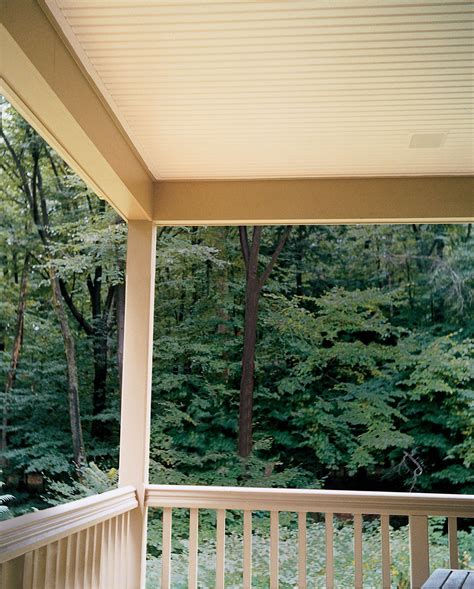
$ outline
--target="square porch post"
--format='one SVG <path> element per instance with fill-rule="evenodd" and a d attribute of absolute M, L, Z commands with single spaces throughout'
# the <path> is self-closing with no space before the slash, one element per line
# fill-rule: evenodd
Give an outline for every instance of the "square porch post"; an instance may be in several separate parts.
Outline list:
<path fill-rule="evenodd" d="M 127 555 L 128 589 L 144 589 L 145 583 L 147 525 L 147 511 L 144 505 L 144 490 L 148 480 L 151 395 L 154 294 L 155 268 L 156 228 L 151 221 L 129 221 L 128 226 L 127 257 L 126 264 L 126 287 L 121 416 L 119 476 L 119 486 L 132 485 L 137 489 L 139 507 L 131 515 Z"/>

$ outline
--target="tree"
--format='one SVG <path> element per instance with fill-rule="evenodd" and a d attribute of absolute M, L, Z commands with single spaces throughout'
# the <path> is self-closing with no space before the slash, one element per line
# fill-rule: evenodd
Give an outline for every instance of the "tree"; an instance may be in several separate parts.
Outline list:
<path fill-rule="evenodd" d="M 442 492 L 466 492 L 472 489 L 472 336 L 474 332 L 474 270 L 471 226 L 467 225 L 298 226 L 287 240 L 287 228 L 184 227 L 159 230 L 157 256 L 150 478 L 154 482 L 405 490 L 409 488 Z M 74 472 L 68 392 L 71 388 L 66 352 L 75 356 L 80 423 L 89 459 L 106 472 L 117 464 L 126 225 L 119 221 L 115 212 L 92 194 L 82 182 L 10 107 L 6 109 L 3 130 L 21 165 L 17 165 L 4 140 L 1 144 L 0 181 L 0 396 L 6 419 L 5 481 L 16 497 L 12 511 L 44 505 L 39 495 L 27 494 L 26 476 L 42 473 L 53 491 L 78 476 Z M 247 411 L 247 458 L 236 461 L 236 430 Z M 409 468 L 415 459 L 424 471 L 415 478 Z M 245 410 L 239 411 L 240 400 L 248 402 Z M 25 258 L 27 287 L 22 278 Z M 274 246 L 286 237 L 285 247 Z M 53 295 L 60 307 L 51 304 Z"/>
<path fill-rule="evenodd" d="M 23 341 L 24 329 L 24 323 L 26 299 L 30 257 L 29 252 L 25 256 L 20 283 L 16 325 L 15 330 L 14 342 L 12 350 L 10 365 L 8 370 L 5 387 L 5 394 L 3 404 L 2 429 L 0 444 L 0 458 L 3 462 L 7 446 L 8 414 L 8 406 L 15 379 Z"/>
<path fill-rule="evenodd" d="M 93 354 L 92 358 L 93 372 L 92 406 L 93 418 L 91 432 L 94 437 L 100 440 L 107 440 L 110 433 L 103 416 L 107 406 L 107 386 L 109 359 L 110 337 L 115 321 L 117 332 L 117 377 L 120 384 L 122 370 L 125 279 L 124 265 L 125 247 L 125 223 L 105 207 L 104 201 L 97 201 L 94 205 L 90 196 L 87 200 L 87 211 L 90 218 L 90 230 L 76 224 L 67 224 L 69 234 L 65 248 L 63 242 L 55 253 L 56 259 L 61 263 L 60 282 L 61 292 L 70 311 L 78 326 L 91 341 Z M 88 300 L 88 305 L 81 309 L 75 302 L 74 296 L 79 289 L 79 280 Z M 67 286 L 71 282 L 75 287 Z"/>
<path fill-rule="evenodd" d="M 50 251 L 51 232 L 48 206 L 40 163 L 41 153 L 46 149 L 43 141 L 28 126 L 25 131 L 24 140 L 20 150 L 16 149 L 6 134 L 2 123 L 0 127 L 0 135 L 10 157 L 10 164 L 9 173 L 17 178 L 19 186 L 28 205 L 29 211 L 41 242 L 46 260 L 45 268 L 48 274 L 51 288 L 52 302 L 60 327 L 63 339 L 67 365 L 69 413 L 74 461 L 79 471 L 85 461 L 85 455 L 80 410 L 75 342 L 68 323 L 64 299 L 61 293 L 60 282 Z M 31 165 L 31 169 L 27 170 L 25 166 L 27 160 Z M 28 161 L 24 155 L 25 147 L 29 157 Z"/>
<path fill-rule="evenodd" d="M 244 323 L 244 339 L 242 355 L 242 371 L 240 385 L 239 421 L 238 449 L 239 455 L 243 458 L 247 458 L 252 451 L 253 443 L 253 403 L 256 342 L 259 300 L 262 288 L 270 275 L 279 255 L 283 248 L 291 230 L 291 226 L 286 227 L 283 231 L 263 272 L 259 274 L 258 269 L 262 230 L 262 226 L 254 226 L 251 243 L 249 243 L 247 227 L 239 226 L 239 233 L 242 255 L 245 263 L 246 277 Z"/>

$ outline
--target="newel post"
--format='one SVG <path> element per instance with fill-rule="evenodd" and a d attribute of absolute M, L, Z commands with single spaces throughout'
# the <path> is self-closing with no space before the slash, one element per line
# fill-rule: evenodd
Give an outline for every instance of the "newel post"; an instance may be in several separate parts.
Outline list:
<path fill-rule="evenodd" d="M 139 508 L 131 514 L 127 553 L 128 589 L 143 589 L 145 585 L 147 511 L 144 505 L 144 487 L 148 482 L 152 363 L 156 229 L 150 221 L 129 221 L 128 226 L 127 259 L 126 264 L 126 286 L 121 414 L 119 477 L 119 486 L 134 485 L 138 491 Z"/>

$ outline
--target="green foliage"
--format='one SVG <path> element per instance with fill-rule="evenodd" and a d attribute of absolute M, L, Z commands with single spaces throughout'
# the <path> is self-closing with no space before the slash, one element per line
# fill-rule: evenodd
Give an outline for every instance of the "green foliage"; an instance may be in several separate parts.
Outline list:
<path fill-rule="evenodd" d="M 471 226 L 467 225 L 425 225 L 296 226 L 265 286 L 259 309 L 254 400 L 254 451 L 247 461 L 237 459 L 236 448 L 244 302 L 244 269 L 236 227 L 162 228 L 158 232 L 150 468 L 151 482 L 461 492 L 473 492 L 473 402 L 474 270 Z M 48 268 L 53 266 L 68 296 L 68 317 L 76 343 L 82 421 L 87 457 L 106 471 L 118 463 L 119 423 L 119 293 L 123 291 L 126 227 L 109 207 L 94 196 L 74 173 L 10 107 L 5 107 L 2 127 L 11 145 L 19 152 L 30 185 L 37 155 L 50 223 L 48 241 L 42 240 L 34 220 L 34 208 L 21 191 L 21 179 L 5 140 L 0 146 L 2 165 L 0 172 L 0 379 L 4 384 L 11 362 L 21 273 L 26 255 L 30 254 L 25 322 L 20 359 L 9 400 L 1 393 L 0 403 L 8 407 L 8 442 L 5 472 L 20 480 L 14 495 L 42 507 L 24 481 L 25 473 L 41 474 L 46 481 L 46 495 L 59 501 L 72 499 L 91 489 L 109 488 L 101 474 L 85 472 L 81 481 L 75 481 L 68 412 L 66 362 L 58 322 L 52 310 Z M 261 265 L 267 261 L 279 228 L 267 227 L 263 231 Z"/>
<path fill-rule="evenodd" d="M 0 145 L 3 166 L 0 171 L 0 219 L 0 260 L 3 278 L 0 282 L 0 379 L 4 383 L 9 369 L 16 324 L 16 312 L 19 293 L 19 281 L 26 254 L 32 258 L 28 274 L 27 299 L 20 359 L 9 400 L 0 394 L 1 406 L 8 402 L 8 446 L 5 454 L 7 474 L 19 475 L 21 481 L 26 473 L 39 473 L 48 479 L 62 480 L 73 473 L 70 425 L 68 414 L 66 361 L 59 326 L 51 305 L 51 294 L 48 268 L 52 266 L 64 284 L 76 313 L 69 316 L 77 348 L 81 413 L 88 457 L 110 466 L 117 463 L 119 400 L 116 347 L 117 325 L 114 311 L 115 287 L 123 282 L 125 250 L 126 226 L 104 202 L 97 199 L 68 167 L 8 105 L 3 111 L 2 129 L 13 149 L 21 155 L 21 162 L 29 185 L 32 181 L 36 154 L 46 200 L 44 204 L 49 217 L 48 240 L 40 237 L 41 224 L 38 228 L 33 221 L 35 205 L 27 199 L 21 188 L 20 175 L 5 140 Z M 97 412 L 94 406 L 95 389 L 96 345 L 102 341 L 105 349 L 105 365 L 104 406 Z M 19 493 L 22 497 L 29 489 L 20 481 Z"/>
<path fill-rule="evenodd" d="M 403 418 L 397 408 L 397 403 L 402 395 L 392 384 L 399 357 L 404 353 L 397 344 L 401 336 L 400 329 L 391 325 L 382 310 L 392 302 L 390 296 L 373 289 L 349 292 L 337 287 L 316 300 L 308 297 L 289 300 L 282 297 L 273 297 L 264 321 L 269 331 L 278 341 L 280 351 L 279 366 L 273 367 L 272 381 L 277 382 L 278 395 L 285 398 L 285 414 L 275 415 L 280 423 L 275 423 L 273 432 L 289 424 L 294 433 L 292 445 L 304 451 L 307 457 L 314 455 L 313 460 L 333 471 L 344 466 L 352 474 L 359 468 L 375 465 L 381 450 L 391 447 L 407 447 L 413 440 L 398 430 L 397 423 Z"/>
<path fill-rule="evenodd" d="M 51 481 L 48 488 L 48 492 L 44 499 L 50 505 L 56 505 L 66 503 L 77 499 L 102 493 L 115 489 L 118 484 L 118 471 L 113 468 L 105 471 L 100 469 L 95 463 L 91 462 L 88 466 L 82 469 L 80 480 L 72 479 L 66 482 L 55 481 Z"/>
<path fill-rule="evenodd" d="M 474 381 L 474 340 L 465 338 L 459 341 L 459 333 L 435 338 L 427 343 L 425 338 L 412 340 L 413 352 L 404 367 L 404 372 L 407 377 L 400 382 L 400 386 L 406 391 L 407 395 L 400 408 L 406 419 L 402 429 L 413 437 L 417 460 L 422 464 L 423 472 L 419 478 L 419 488 L 429 491 L 449 486 L 452 490 L 473 493 L 474 489 L 474 472 L 472 467 L 474 452 L 474 396 L 472 388 Z"/>
<path fill-rule="evenodd" d="M 12 515 L 8 506 L 8 504 L 14 501 L 15 497 L 10 494 L 0 494 L 0 521 L 7 519 L 9 519 Z M 0 491 L 6 484 L 2 481 L 0 481 Z M 0 469 L 0 475 L 3 473 Z"/>

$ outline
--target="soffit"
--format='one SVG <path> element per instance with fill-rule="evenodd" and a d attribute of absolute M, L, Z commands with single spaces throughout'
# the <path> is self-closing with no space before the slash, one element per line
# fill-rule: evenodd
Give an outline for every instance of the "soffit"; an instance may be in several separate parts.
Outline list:
<path fill-rule="evenodd" d="M 473 2 L 435 1 L 283 1 L 137 0 L 45 0 L 77 54 L 156 179 L 283 178 L 343 176 L 444 175 L 473 174 L 474 165 L 473 130 Z"/>

